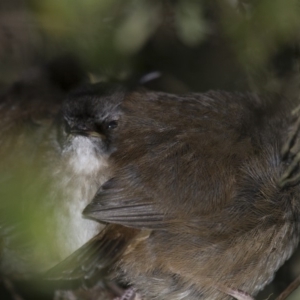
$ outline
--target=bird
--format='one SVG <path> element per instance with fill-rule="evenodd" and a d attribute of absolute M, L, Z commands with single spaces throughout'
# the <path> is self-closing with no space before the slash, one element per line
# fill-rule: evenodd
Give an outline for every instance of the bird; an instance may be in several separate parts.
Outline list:
<path fill-rule="evenodd" d="M 291 113 L 299 104 L 297 100 L 274 94 L 239 93 L 216 91 L 178 95 L 135 88 L 114 95 L 118 100 L 117 116 L 111 119 L 113 126 L 109 131 L 110 153 L 108 158 L 109 174 L 83 212 L 84 217 L 97 221 L 104 226 L 98 234 L 67 258 L 46 273 L 46 277 L 64 279 L 81 278 L 88 279 L 96 274 L 116 280 L 129 288 L 117 299 L 210 300 L 228 299 L 250 300 L 272 280 L 276 271 L 292 254 L 299 242 L 299 158 L 299 113 Z M 93 141 L 103 135 L 103 129 L 95 117 L 93 125 L 85 116 L 86 125 L 72 132 Z M 97 98 L 82 98 L 86 106 L 96 107 L 95 102 L 101 103 L 107 94 L 99 94 Z M 99 109 L 99 117 L 103 112 Z"/>

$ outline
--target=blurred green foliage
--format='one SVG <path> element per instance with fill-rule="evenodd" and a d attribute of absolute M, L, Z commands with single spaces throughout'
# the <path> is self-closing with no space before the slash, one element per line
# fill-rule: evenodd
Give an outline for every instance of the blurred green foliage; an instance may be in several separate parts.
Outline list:
<path fill-rule="evenodd" d="M 199 90 L 210 88 L 232 88 L 228 82 L 238 80 L 248 72 L 256 73 L 269 66 L 271 61 L 279 52 L 289 48 L 299 48 L 300 8 L 299 0 L 129 0 L 88 0 L 84 1 L 74 0 L 2 0 L 0 7 L 0 70 L 1 82 L 9 81 L 10 73 L 20 73 L 20 69 L 38 62 L 42 62 L 59 54 L 69 52 L 77 55 L 92 73 L 127 77 L 153 69 L 172 74 L 187 85 L 191 82 L 191 73 L 198 77 L 198 85 L 210 78 L 220 78 L 225 84 L 217 80 L 217 84 L 206 83 Z M 191 83 L 191 88 L 198 91 L 197 84 Z"/>
<path fill-rule="evenodd" d="M 222 23 L 224 26 L 225 32 L 232 40 L 236 53 L 239 57 L 242 63 L 246 66 L 250 64 L 259 65 L 264 64 L 269 58 L 279 47 L 288 42 L 297 43 L 299 38 L 300 14 L 300 4 L 298 0 L 285 1 L 283 0 L 272 0 L 254 1 L 250 2 L 251 6 L 245 14 L 238 13 L 228 6 L 223 5 L 224 10 L 222 14 Z"/>
<path fill-rule="evenodd" d="M 136 53 L 144 47 L 151 37 L 164 27 L 174 34 L 184 44 L 189 47 L 195 47 L 208 38 L 218 30 L 225 38 L 230 39 L 233 48 L 241 63 L 246 66 L 264 64 L 276 50 L 278 46 L 288 42 L 298 42 L 300 22 L 299 13 L 300 6 L 298 0 L 284 0 L 242 1 L 204 1 L 182 0 L 174 1 L 132 0 L 128 1 L 112 0 L 93 0 L 81 1 L 59 0 L 30 0 L 30 7 L 43 31 L 62 48 L 74 50 L 86 61 L 91 65 L 107 65 L 111 66 L 121 62 L 125 63 Z"/>

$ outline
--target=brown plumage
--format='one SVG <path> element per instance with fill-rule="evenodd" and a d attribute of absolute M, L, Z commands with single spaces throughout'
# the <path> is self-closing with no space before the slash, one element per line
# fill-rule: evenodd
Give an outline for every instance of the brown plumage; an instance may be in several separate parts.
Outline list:
<path fill-rule="evenodd" d="M 292 253 L 299 241 L 299 184 L 285 179 L 284 185 L 280 179 L 295 159 L 299 137 L 295 129 L 297 117 L 290 113 L 297 104 L 283 98 L 221 92 L 212 92 L 179 96 L 157 92 L 135 91 L 127 94 L 121 105 L 121 115 L 112 142 L 116 150 L 109 159 L 111 178 L 101 186 L 93 200 L 84 211 L 85 216 L 108 224 L 103 232 L 59 266 L 48 273 L 49 277 L 61 276 L 65 278 L 79 277 L 83 274 L 95 274 L 110 262 L 112 275 L 133 286 L 144 299 L 190 299 L 230 299 L 232 294 L 239 299 L 249 299 L 271 281 L 275 272 Z M 295 168 L 284 177 L 295 177 L 299 169 Z M 287 143 L 289 134 L 294 131 L 294 138 Z M 82 268 L 73 268 L 78 261 Z M 285 154 L 280 153 L 286 143 Z"/>

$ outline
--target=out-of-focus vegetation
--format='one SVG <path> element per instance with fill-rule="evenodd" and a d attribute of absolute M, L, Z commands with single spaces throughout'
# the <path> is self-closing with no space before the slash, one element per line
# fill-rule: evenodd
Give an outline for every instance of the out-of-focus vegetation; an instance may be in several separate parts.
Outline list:
<path fill-rule="evenodd" d="M 178 80 L 191 90 L 205 90 L 211 88 L 248 89 L 249 83 L 247 75 L 253 80 L 261 83 L 261 76 L 265 79 L 266 68 L 271 72 L 284 72 L 293 69 L 296 65 L 299 38 L 300 18 L 300 5 L 298 0 L 265 0 L 261 1 L 251 0 L 172 0 L 89 0 L 85 1 L 53 0 L 11 0 L 3 0 L 0 9 L 1 17 L 0 38 L 3 42 L 0 47 L 1 63 L 1 80 L 7 82 L 7 73 L 11 72 L 10 67 L 20 70 L 20 61 L 23 66 L 39 62 L 64 52 L 72 52 L 80 58 L 91 72 L 112 77 L 132 77 L 154 70 L 162 71 L 169 75 L 174 81 Z M 269 72 L 267 79 L 271 82 Z"/>
<path fill-rule="evenodd" d="M 299 87 L 300 0 L 294 0 L 119 0 L 0 0 L 0 86 L 3 90 L 26 70 L 34 65 L 40 65 L 61 54 L 70 53 L 76 55 L 86 70 L 93 74 L 93 78 L 114 78 L 135 81 L 148 72 L 157 71 L 162 75 L 158 80 L 148 84 L 151 88 L 174 92 L 203 91 L 210 89 L 249 90 L 287 92 L 289 96 L 298 97 Z M 22 205 L 27 205 L 26 199 L 38 199 L 41 195 L 49 192 L 39 177 L 39 170 L 34 169 L 23 172 L 29 165 L 27 158 L 21 157 L 20 162 L 25 163 L 19 171 L 14 173 L 17 178 L 13 186 L 8 185 L 0 191 L 0 203 L 5 204 L 9 195 L 10 202 L 8 211 L 12 211 L 11 220 L 22 221 L 28 225 L 24 239 L 30 240 L 41 248 L 47 248 L 49 241 L 45 232 L 49 232 L 49 227 L 39 210 L 38 206 L 21 208 L 18 201 L 23 196 Z M 261 297 L 265 299 L 272 293 L 276 294 L 283 289 L 296 274 L 300 264 L 296 254 L 293 262 L 286 266 L 279 277 Z M 20 189 L 30 179 L 37 177 L 35 184 L 26 196 Z M 0 174 L 0 183 L 5 182 L 10 166 L 6 163 Z M 44 260 L 42 251 L 32 258 L 39 264 L 39 260 Z M 12 151 L 7 151 L 11 156 L 14 151 L 20 151 L 22 146 L 14 145 Z M 298 299 L 300 295 L 296 293 L 290 299 Z M 21 216 L 24 211 L 33 213 Z"/>

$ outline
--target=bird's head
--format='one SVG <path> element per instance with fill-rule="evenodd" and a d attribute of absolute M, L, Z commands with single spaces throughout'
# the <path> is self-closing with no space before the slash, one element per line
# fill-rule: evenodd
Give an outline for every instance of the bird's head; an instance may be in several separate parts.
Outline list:
<path fill-rule="evenodd" d="M 121 112 L 120 105 L 125 96 L 125 89 L 116 84 L 97 84 L 82 88 L 70 94 L 64 103 L 62 108 L 61 119 L 58 131 L 58 141 L 63 151 L 69 151 L 81 145 L 80 147 L 93 147 L 96 152 L 102 155 L 109 155 L 113 150 L 112 141 L 114 134 L 117 129 Z"/>

